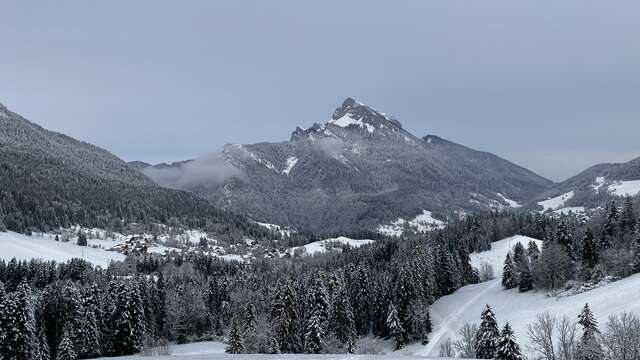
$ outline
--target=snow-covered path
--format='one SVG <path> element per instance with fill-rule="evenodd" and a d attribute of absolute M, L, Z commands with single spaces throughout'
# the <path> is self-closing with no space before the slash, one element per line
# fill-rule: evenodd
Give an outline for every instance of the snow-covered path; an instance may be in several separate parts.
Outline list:
<path fill-rule="evenodd" d="M 522 242 L 525 247 L 531 239 L 523 236 L 517 236 L 494 243 L 491 251 L 472 255 L 472 263 L 476 266 L 485 261 L 494 265 L 496 279 L 485 283 L 465 286 L 452 294 L 438 299 L 430 309 L 434 323 L 434 331 L 427 346 L 416 344 L 408 346 L 403 352 L 407 354 L 426 356 L 438 356 L 441 344 L 449 338 L 455 341 L 457 331 L 467 322 L 477 324 L 484 306 L 488 304 L 492 307 L 501 327 L 508 321 L 512 326 L 518 341 L 525 351 L 528 345 L 527 326 L 534 321 L 537 314 L 547 312 L 560 317 L 565 315 L 575 320 L 585 303 L 589 304 L 602 329 L 609 316 L 625 312 L 630 312 L 640 315 L 640 274 L 635 275 L 581 294 L 564 297 L 548 297 L 546 292 L 536 291 L 521 293 L 516 289 L 504 290 L 501 285 L 502 265 L 507 252 L 518 242 Z"/>

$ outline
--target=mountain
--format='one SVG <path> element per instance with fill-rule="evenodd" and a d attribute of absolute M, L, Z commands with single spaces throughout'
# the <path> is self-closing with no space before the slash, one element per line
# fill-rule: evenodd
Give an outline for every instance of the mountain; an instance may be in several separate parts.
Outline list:
<path fill-rule="evenodd" d="M 640 157 L 625 163 L 611 163 L 595 165 L 573 177 L 554 186 L 535 198 L 527 207 L 536 209 L 540 211 L 549 211 L 566 213 L 570 210 L 577 214 L 586 210 L 601 207 L 606 207 L 612 200 L 616 200 L 620 204 L 623 197 L 640 195 Z"/>
<path fill-rule="evenodd" d="M 0 227 L 19 232 L 27 232 L 33 230 L 46 230 L 78 224 L 88 226 L 117 229 L 129 223 L 166 223 L 194 226 L 207 226 L 215 230 L 239 233 L 238 227 L 246 229 L 256 227 L 237 216 L 215 209 L 207 202 L 189 193 L 160 187 L 140 172 L 106 150 L 55 132 L 48 131 L 0 105 Z"/>
<path fill-rule="evenodd" d="M 427 210 L 441 219 L 480 209 L 510 207 L 527 201 L 552 186 L 552 182 L 525 169 L 489 153 L 474 150 L 433 135 L 417 137 L 405 130 L 399 121 L 348 97 L 327 122 L 305 129 L 297 127 L 288 142 L 226 145 L 222 151 L 202 159 L 166 165 L 148 167 L 140 170 L 159 184 L 192 192 L 221 207 L 245 214 L 257 220 L 317 231 L 337 231 L 370 228 L 402 217 L 413 216 Z"/>

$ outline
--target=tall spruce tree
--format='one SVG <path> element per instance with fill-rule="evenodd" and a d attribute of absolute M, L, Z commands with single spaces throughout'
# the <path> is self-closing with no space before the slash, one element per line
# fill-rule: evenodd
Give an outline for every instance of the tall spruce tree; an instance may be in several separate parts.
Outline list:
<path fill-rule="evenodd" d="M 2 330 L 0 334 L 3 338 L 0 342 L 0 353 L 8 359 L 15 360 L 32 360 L 37 354 L 37 344 L 38 340 L 36 336 L 33 308 L 31 301 L 31 291 L 26 281 L 22 281 L 14 294 L 5 295 L 0 305 L 0 326 Z"/>
<path fill-rule="evenodd" d="M 497 347 L 494 359 L 497 360 L 524 360 L 520 347 L 515 340 L 514 334 L 509 324 L 510 323 L 506 323 L 503 329 L 499 339 L 497 343 Z"/>
<path fill-rule="evenodd" d="M 333 322 L 333 331 L 336 337 L 341 343 L 346 344 L 349 349 L 350 346 L 352 351 L 348 351 L 352 354 L 355 350 L 355 344 L 357 336 L 353 311 L 345 289 L 343 289 L 338 296 L 335 302 L 333 314 L 334 318 Z"/>
<path fill-rule="evenodd" d="M 502 279 L 502 286 L 506 289 L 513 289 L 516 285 L 516 281 L 514 277 L 514 268 L 513 270 L 514 265 L 510 253 L 507 253 L 504 263 Z"/>
<path fill-rule="evenodd" d="M 405 331 L 402 327 L 401 323 L 396 306 L 392 303 L 390 303 L 388 309 L 388 313 L 386 321 L 386 325 L 389 331 L 390 336 L 394 337 L 395 349 L 400 350 L 406 345 L 406 341 L 403 335 Z"/>
<path fill-rule="evenodd" d="M 604 359 L 604 352 L 601 344 L 597 336 L 599 332 L 596 321 L 587 303 L 579 316 L 579 320 L 578 322 L 582 327 L 583 333 L 577 348 L 577 360 L 600 360 Z"/>
<path fill-rule="evenodd" d="M 593 233 L 590 228 L 587 228 L 582 242 L 582 261 L 584 266 L 588 268 L 593 269 L 598 262 L 599 253 L 598 252 L 598 246 L 595 240 Z"/>
<path fill-rule="evenodd" d="M 227 342 L 226 352 L 232 354 L 241 354 L 246 351 L 242 332 L 238 323 L 238 321 L 235 316 L 232 321 L 231 326 L 228 337 Z"/>
<path fill-rule="evenodd" d="M 636 217 L 631 197 L 627 196 L 625 202 L 622 212 L 620 216 L 620 220 L 619 224 L 621 232 L 629 232 L 635 230 L 636 222 Z"/>
<path fill-rule="evenodd" d="M 495 316 L 489 305 L 486 305 L 486 308 L 482 311 L 480 326 L 475 338 L 475 351 L 477 359 L 493 359 L 496 353 L 498 341 L 500 337 L 500 333 Z"/>
<path fill-rule="evenodd" d="M 633 256 L 632 264 L 632 268 L 635 273 L 640 272 L 640 223 L 638 223 L 635 230 L 634 235 L 633 241 L 631 247 L 632 252 Z"/>
<path fill-rule="evenodd" d="M 61 342 L 58 346 L 56 360 L 77 360 L 77 355 L 74 346 L 73 342 L 70 337 L 68 333 L 65 333 L 62 338 Z"/>

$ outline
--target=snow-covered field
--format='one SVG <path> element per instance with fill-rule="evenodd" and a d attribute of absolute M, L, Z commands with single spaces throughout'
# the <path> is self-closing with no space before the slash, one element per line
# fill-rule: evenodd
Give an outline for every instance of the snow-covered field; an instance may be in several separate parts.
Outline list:
<path fill-rule="evenodd" d="M 426 356 L 438 356 L 440 345 L 448 338 L 455 340 L 457 331 L 465 323 L 479 323 L 479 317 L 486 303 L 493 308 L 500 326 L 508 321 L 512 326 L 518 341 L 525 350 L 529 341 L 526 335 L 528 324 L 534 321 L 537 314 L 547 312 L 560 317 L 565 315 L 572 319 L 576 319 L 584 304 L 588 302 L 601 327 L 605 324 L 609 316 L 623 312 L 632 312 L 640 315 L 640 274 L 576 295 L 563 297 L 551 297 L 541 291 L 532 291 L 520 294 L 517 289 L 504 290 L 501 285 L 502 266 L 506 253 L 519 241 L 526 247 L 531 238 L 520 236 L 516 236 L 494 243 L 491 251 L 472 255 L 472 263 L 476 267 L 485 262 L 493 265 L 496 278 L 492 281 L 463 287 L 451 295 L 440 298 L 431 308 L 431 313 L 434 323 L 434 331 L 429 345 L 425 346 L 414 344 L 402 351 L 408 354 Z"/>
<path fill-rule="evenodd" d="M 346 237 L 340 236 L 340 237 L 323 240 L 310 243 L 303 246 L 289 248 L 289 254 L 293 256 L 296 253 L 301 251 L 305 255 L 311 255 L 321 253 L 328 251 L 326 247 L 334 245 L 339 250 L 341 245 L 348 245 L 355 248 L 375 242 L 374 240 L 365 239 L 359 240 L 351 239 Z"/>
<path fill-rule="evenodd" d="M 209 360 L 213 359 L 232 360 L 243 360 L 247 359 L 252 360 L 279 360 L 283 359 L 294 360 L 363 360 L 371 359 L 390 360 L 402 360 L 425 359 L 424 357 L 412 356 L 407 356 L 406 354 L 398 353 L 383 355 L 353 355 L 347 354 L 325 355 L 295 354 L 269 355 L 237 355 L 225 354 L 224 350 L 225 345 L 218 342 L 205 342 L 199 343 L 171 346 L 171 356 L 143 356 L 139 355 L 120 357 L 101 358 L 97 360 L 105 360 L 112 359 L 116 360 L 135 359 L 160 360 L 169 360 L 173 359 L 186 360 Z M 441 358 L 433 358 L 435 360 Z"/>
<path fill-rule="evenodd" d="M 631 181 L 618 181 L 613 184 L 608 186 L 608 190 L 614 195 L 619 196 L 634 196 L 640 194 L 640 180 L 635 180 Z"/>
<path fill-rule="evenodd" d="M 575 193 L 574 191 L 571 191 L 553 198 L 538 202 L 543 208 L 542 212 L 549 210 L 554 210 L 562 208 L 566 202 L 574 197 Z"/>
<path fill-rule="evenodd" d="M 64 262 L 72 258 L 82 258 L 97 266 L 106 268 L 111 260 L 124 260 L 125 256 L 119 253 L 98 248 L 77 246 L 75 242 L 57 242 L 47 237 L 29 236 L 12 232 L 0 232 L 0 258 L 8 261 L 14 257 L 19 260 L 29 260 L 35 258 L 47 260 L 54 260 L 58 262 Z"/>
<path fill-rule="evenodd" d="M 424 232 L 444 227 L 446 222 L 433 218 L 431 211 L 423 210 L 422 214 L 417 215 L 416 217 L 408 221 L 402 218 L 399 218 L 390 224 L 378 226 L 378 232 L 388 236 L 401 236 L 407 226 L 414 229 L 419 232 Z"/>

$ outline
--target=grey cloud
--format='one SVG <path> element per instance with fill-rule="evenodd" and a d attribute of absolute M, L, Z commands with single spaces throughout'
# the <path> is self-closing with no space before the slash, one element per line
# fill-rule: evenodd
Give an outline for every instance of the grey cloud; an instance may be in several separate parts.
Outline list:
<path fill-rule="evenodd" d="M 244 178 L 244 173 L 239 169 L 228 163 L 218 154 L 212 154 L 184 164 L 178 167 L 156 168 L 158 167 L 144 169 L 143 173 L 161 185 L 178 189 L 190 189 L 201 186 L 213 187 L 218 186 L 228 179 L 235 177 Z"/>

